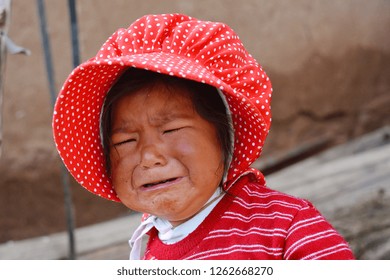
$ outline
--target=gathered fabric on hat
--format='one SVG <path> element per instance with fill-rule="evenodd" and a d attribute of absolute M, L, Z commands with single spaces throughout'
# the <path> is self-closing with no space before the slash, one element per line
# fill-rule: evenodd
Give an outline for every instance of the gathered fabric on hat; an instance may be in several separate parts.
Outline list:
<path fill-rule="evenodd" d="M 162 15 L 147 15 L 137 20 L 126 29 L 122 28 L 109 37 L 94 57 L 83 63 L 72 72 L 65 82 L 60 92 L 54 109 L 53 122 L 54 139 L 59 153 L 66 166 L 75 179 L 86 189 L 102 197 L 115 201 L 119 201 L 106 170 L 101 142 L 100 115 L 106 94 L 124 70 L 129 67 L 140 68 L 209 84 L 220 90 L 224 95 L 231 113 L 234 130 L 234 146 L 233 155 L 224 186 L 227 191 L 242 174 L 253 174 L 253 180 L 264 184 L 264 178 L 260 172 L 249 167 L 260 156 L 264 142 L 269 131 L 271 119 L 270 104 L 272 90 L 270 80 L 262 68 L 244 47 L 236 33 L 225 24 L 200 20 L 179 14 L 164 14 Z"/>

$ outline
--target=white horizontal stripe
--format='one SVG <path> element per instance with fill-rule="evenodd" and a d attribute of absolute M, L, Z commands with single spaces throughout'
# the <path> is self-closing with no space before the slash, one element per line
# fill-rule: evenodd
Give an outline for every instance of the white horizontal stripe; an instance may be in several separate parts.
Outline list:
<path fill-rule="evenodd" d="M 267 192 L 263 192 L 259 193 L 260 192 L 256 191 L 261 189 L 256 189 L 254 190 L 247 186 L 246 186 L 242 188 L 248 195 L 252 197 L 256 197 L 265 198 L 274 196 L 291 199 L 295 200 L 302 201 L 302 200 L 294 196 L 284 193 L 276 191 L 271 189 L 265 188 L 263 189 Z"/>
<path fill-rule="evenodd" d="M 297 230 L 301 229 L 304 227 L 311 226 L 315 224 L 320 223 L 325 221 L 323 217 L 321 216 L 318 216 L 311 218 L 300 221 L 293 225 L 289 230 L 288 235 L 287 233 L 287 238 L 293 233 Z"/>
<path fill-rule="evenodd" d="M 282 248 L 269 248 L 262 245 L 256 245 L 258 244 L 253 245 L 241 244 L 236 244 L 234 245 L 229 247 L 223 248 L 219 248 L 201 252 L 188 257 L 187 259 L 203 259 L 218 256 L 228 255 L 229 254 L 239 252 L 251 253 L 252 252 L 254 253 L 261 252 L 274 256 L 278 256 L 282 255 Z"/>
<path fill-rule="evenodd" d="M 265 203 L 249 203 L 244 200 L 241 198 L 236 198 L 233 202 L 233 203 L 238 204 L 247 209 L 252 209 L 257 208 L 266 209 L 274 205 L 279 205 L 288 208 L 297 210 L 301 210 L 303 208 L 299 205 L 298 205 L 279 200 L 269 201 L 271 202 Z"/>
<path fill-rule="evenodd" d="M 242 230 L 237 228 L 233 228 L 228 230 L 217 230 L 210 232 L 209 236 L 205 238 L 205 240 L 210 239 L 221 238 L 226 237 L 230 237 L 234 235 L 243 237 L 245 236 L 254 235 L 272 237 L 277 236 L 285 238 L 286 234 L 286 231 L 282 229 L 264 229 L 258 228 L 252 227 L 254 228 L 250 228 L 247 230 Z"/>
<path fill-rule="evenodd" d="M 319 259 L 329 255 L 337 253 L 344 250 L 350 251 L 347 245 L 345 244 L 339 244 L 334 246 L 333 246 L 311 254 L 302 259 L 304 260 L 311 259 L 316 260 L 314 259 Z"/>
<path fill-rule="evenodd" d="M 304 238 L 297 241 L 289 247 L 289 248 L 285 253 L 285 258 L 287 259 L 297 250 L 303 246 L 309 243 L 311 243 L 317 241 L 321 239 L 327 238 L 334 235 L 339 235 L 334 231 L 336 230 L 329 230 L 321 232 L 311 235 L 307 236 Z"/>
<path fill-rule="evenodd" d="M 278 212 L 274 212 L 269 214 L 265 214 L 255 213 L 251 215 L 247 216 L 245 216 L 239 213 L 228 211 L 230 212 L 226 212 L 224 216 L 222 216 L 222 218 L 239 220 L 245 222 L 249 222 L 256 219 L 275 219 L 277 218 L 292 221 L 293 217 L 292 215 Z"/>
<path fill-rule="evenodd" d="M 284 194 L 270 189 L 266 189 L 265 188 L 266 192 L 258 192 L 259 189 L 256 189 L 256 191 L 254 191 L 250 188 L 248 186 L 244 186 L 243 189 L 248 195 L 248 196 L 253 197 L 267 198 L 273 196 L 284 196 Z"/>
<path fill-rule="evenodd" d="M 285 233 L 286 235 L 287 231 L 285 229 L 281 228 L 270 228 L 272 229 L 256 227 L 252 227 L 245 230 L 240 228 L 236 228 L 224 229 L 214 230 L 210 232 L 211 234 L 214 233 L 219 233 L 230 232 L 233 230 L 235 230 L 239 232 L 247 232 L 253 230 L 261 231 L 266 232 L 272 233 L 275 232 Z"/>

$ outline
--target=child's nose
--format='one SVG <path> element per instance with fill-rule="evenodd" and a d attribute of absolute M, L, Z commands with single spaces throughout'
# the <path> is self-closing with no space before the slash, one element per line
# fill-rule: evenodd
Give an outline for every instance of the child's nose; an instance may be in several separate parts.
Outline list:
<path fill-rule="evenodd" d="M 151 144 L 144 146 L 141 151 L 141 160 L 140 165 L 144 168 L 148 169 L 149 168 L 160 166 L 164 166 L 166 163 L 166 159 L 161 152 L 157 145 Z"/>

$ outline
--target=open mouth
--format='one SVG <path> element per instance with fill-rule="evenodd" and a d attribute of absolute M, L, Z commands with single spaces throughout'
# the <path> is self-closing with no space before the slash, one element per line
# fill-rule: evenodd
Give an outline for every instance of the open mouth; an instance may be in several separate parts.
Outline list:
<path fill-rule="evenodd" d="M 144 184 L 143 186 L 144 188 L 148 188 L 164 184 L 175 181 L 179 178 L 171 178 L 169 179 L 160 181 L 152 183 Z"/>

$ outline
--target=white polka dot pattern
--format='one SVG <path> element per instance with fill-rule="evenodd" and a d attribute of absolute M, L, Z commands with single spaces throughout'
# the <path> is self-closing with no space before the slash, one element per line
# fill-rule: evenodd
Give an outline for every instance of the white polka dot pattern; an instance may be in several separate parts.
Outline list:
<path fill-rule="evenodd" d="M 125 68 L 134 67 L 185 78 L 208 84 L 220 89 L 226 97 L 231 112 L 234 129 L 234 147 L 233 158 L 228 174 L 226 188 L 241 174 L 250 171 L 262 181 L 262 173 L 249 167 L 260 155 L 264 141 L 268 133 L 271 121 L 270 104 L 272 90 L 270 81 L 263 69 L 245 49 L 237 35 L 226 24 L 202 21 L 181 14 L 167 14 L 165 15 L 150 15 L 140 18 L 127 29 L 118 29 L 103 45 L 97 55 L 75 69 L 66 80 L 60 92 L 54 109 L 53 124 L 54 138 L 60 155 L 66 166 L 75 179 L 88 190 L 110 200 L 119 201 L 105 169 L 99 128 L 100 114 L 106 93 Z"/>

